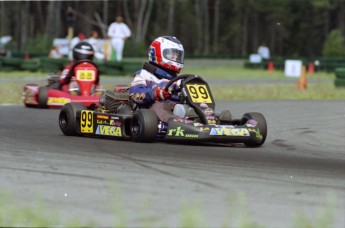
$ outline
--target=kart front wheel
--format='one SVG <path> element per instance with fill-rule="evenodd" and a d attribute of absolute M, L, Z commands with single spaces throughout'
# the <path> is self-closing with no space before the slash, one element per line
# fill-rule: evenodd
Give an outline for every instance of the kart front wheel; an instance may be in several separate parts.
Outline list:
<path fill-rule="evenodd" d="M 48 108 L 48 104 L 47 106 L 48 100 L 48 92 L 49 88 L 47 87 L 39 87 L 37 97 L 38 103 L 38 107 L 41 108 Z"/>
<path fill-rule="evenodd" d="M 241 121 L 243 125 L 244 124 L 248 122 L 247 121 L 251 120 L 255 120 L 257 122 L 256 127 L 257 131 L 256 133 L 256 137 L 254 140 L 248 141 L 244 143 L 247 146 L 254 147 L 258 147 L 262 145 L 265 141 L 267 136 L 267 123 L 264 116 L 260 113 L 254 112 L 250 113 L 245 113 L 243 116 Z"/>
<path fill-rule="evenodd" d="M 131 128 L 131 134 L 134 141 L 141 142 L 145 142 L 149 143 L 154 141 L 156 137 L 158 129 L 158 118 L 156 114 L 151 110 L 147 109 L 139 109 L 139 110 L 135 112 L 132 118 L 131 123 L 130 130 Z"/>
<path fill-rule="evenodd" d="M 86 109 L 85 105 L 84 105 L 80 103 L 75 103 L 71 102 L 73 103 L 68 103 L 64 105 L 62 109 L 60 110 L 59 119 L 59 126 L 64 135 L 70 136 L 74 136 L 78 134 L 77 128 L 78 124 L 77 117 L 77 111 L 81 111 Z"/>

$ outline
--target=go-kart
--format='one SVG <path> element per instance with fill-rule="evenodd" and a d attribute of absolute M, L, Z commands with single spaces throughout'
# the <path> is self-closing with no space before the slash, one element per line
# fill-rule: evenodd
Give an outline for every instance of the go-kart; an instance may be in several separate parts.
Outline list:
<path fill-rule="evenodd" d="M 100 100 L 100 106 L 96 109 L 87 109 L 83 104 L 77 103 L 68 103 L 60 110 L 59 119 L 59 125 L 63 134 L 70 136 L 76 135 L 81 136 L 89 136 L 111 138 L 119 138 L 131 140 L 139 142 L 154 142 L 155 140 L 174 141 L 180 141 L 236 143 L 243 143 L 247 146 L 256 147 L 261 146 L 265 141 L 267 134 L 267 126 L 265 118 L 262 114 L 255 112 L 245 113 L 241 119 L 233 119 L 229 110 L 224 110 L 219 115 L 214 113 L 215 107 L 215 103 L 208 85 L 200 76 L 187 74 L 179 76 L 169 81 L 164 90 L 179 95 L 179 100 L 175 106 L 174 111 L 175 117 L 170 118 L 167 123 L 159 121 L 157 115 L 150 109 L 138 108 L 133 105 L 129 96 L 128 90 L 124 89 L 119 92 L 106 91 Z M 177 89 L 172 89 L 174 83 L 181 79 L 181 86 Z"/>
<path fill-rule="evenodd" d="M 73 76 L 69 85 L 61 86 L 59 82 L 60 75 L 52 74 L 48 75 L 48 85 L 44 86 L 40 86 L 37 84 L 25 84 L 23 91 L 23 102 L 26 107 L 51 108 L 60 108 L 64 106 L 64 104 L 71 102 L 76 102 L 84 104 L 87 107 L 98 104 L 99 98 L 104 92 L 101 88 L 94 88 L 94 84 L 98 76 L 98 67 L 91 61 L 85 59 L 74 64 L 69 72 Z"/>

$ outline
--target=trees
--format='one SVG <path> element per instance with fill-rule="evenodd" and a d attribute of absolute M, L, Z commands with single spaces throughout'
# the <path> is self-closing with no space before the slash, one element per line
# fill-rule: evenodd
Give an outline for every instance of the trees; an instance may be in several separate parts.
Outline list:
<path fill-rule="evenodd" d="M 158 0 L 76 1 L 0 1 L 0 36 L 11 35 L 18 50 L 24 51 L 27 45 L 28 40 L 39 37 L 50 39 L 57 37 L 66 37 L 67 33 L 66 12 L 68 7 L 72 7 L 77 14 L 76 18 L 75 31 L 88 34 L 93 27 L 99 27 L 104 37 L 107 26 L 113 21 L 116 15 L 121 14 L 132 30 L 131 44 L 136 45 L 147 46 L 155 37 L 163 35 L 174 35 L 182 41 L 188 53 L 198 55 L 239 55 L 244 56 L 254 52 L 263 40 L 270 48 L 273 55 L 301 55 L 306 56 L 321 55 L 322 48 L 328 35 L 332 30 L 337 29 L 341 35 L 345 36 L 345 0 L 225 0 L 172 0 L 162 1 Z"/>
<path fill-rule="evenodd" d="M 325 44 L 322 50 L 323 57 L 324 56 L 345 56 L 345 40 L 343 35 L 342 35 L 340 30 L 332 30 L 326 40 Z"/>

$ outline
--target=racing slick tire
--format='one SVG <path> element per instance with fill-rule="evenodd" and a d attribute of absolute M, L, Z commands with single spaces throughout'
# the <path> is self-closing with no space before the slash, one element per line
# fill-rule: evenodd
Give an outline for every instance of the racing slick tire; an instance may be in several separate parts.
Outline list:
<path fill-rule="evenodd" d="M 77 128 L 78 124 L 79 124 L 77 120 L 77 111 L 86 110 L 86 106 L 80 103 L 75 103 L 71 102 L 64 105 L 62 109 L 60 110 L 59 119 L 59 126 L 64 135 L 70 136 L 74 136 L 78 135 Z"/>
<path fill-rule="evenodd" d="M 152 110 L 148 109 L 139 109 L 139 110 L 135 112 L 132 118 L 130 127 L 131 131 L 131 134 L 134 141 L 141 142 L 150 143 L 154 141 L 157 135 L 158 129 L 158 118 L 157 116 Z"/>
<path fill-rule="evenodd" d="M 262 137 L 258 137 L 254 140 L 245 142 L 244 144 L 247 146 L 252 147 L 258 147 L 262 145 L 265 141 L 267 136 L 267 123 L 264 117 L 261 113 L 253 112 L 249 113 L 245 113 L 242 118 L 241 123 L 241 124 L 245 124 L 248 120 L 252 119 L 256 121 L 257 122 L 257 126 L 255 127 L 259 128 L 261 136 Z"/>
<path fill-rule="evenodd" d="M 49 88 L 47 87 L 39 87 L 37 97 L 38 103 L 38 107 L 41 108 L 48 108 L 48 104 L 47 106 L 48 100 L 48 92 Z"/>

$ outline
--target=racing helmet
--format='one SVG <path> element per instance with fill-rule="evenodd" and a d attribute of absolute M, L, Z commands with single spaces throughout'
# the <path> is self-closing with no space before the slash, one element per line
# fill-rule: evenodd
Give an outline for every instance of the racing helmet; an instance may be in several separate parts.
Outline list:
<path fill-rule="evenodd" d="M 87 42 L 83 41 L 76 44 L 73 49 L 73 58 L 76 62 L 77 61 L 85 59 L 89 60 L 93 60 L 94 56 L 94 50 L 91 44 Z"/>
<path fill-rule="evenodd" d="M 179 73 L 183 67 L 184 55 L 184 49 L 182 44 L 176 37 L 170 36 L 163 36 L 155 39 L 151 44 L 149 50 L 149 62 L 155 63 L 157 65 L 167 70 L 171 71 L 175 73 Z"/>

